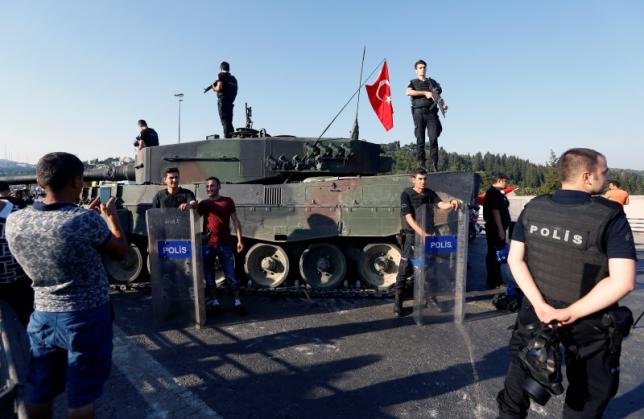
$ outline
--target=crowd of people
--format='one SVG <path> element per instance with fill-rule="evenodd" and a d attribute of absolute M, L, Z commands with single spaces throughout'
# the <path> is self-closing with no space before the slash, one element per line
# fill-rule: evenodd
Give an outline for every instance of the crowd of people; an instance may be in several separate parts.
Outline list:
<path fill-rule="evenodd" d="M 524 385 L 531 375 L 520 353 L 529 343 L 536 324 L 558 325 L 567 360 L 569 385 L 564 410 L 572 416 L 599 417 L 615 393 L 619 379 L 620 336 L 602 324 L 619 309 L 618 302 L 634 288 L 636 254 L 632 233 L 621 205 L 628 204 L 628 195 L 613 181 L 605 198 L 597 195 L 604 190 L 607 173 L 606 157 L 592 149 L 568 149 L 558 161 L 562 187 L 553 194 L 535 198 L 526 205 L 512 233 L 508 262 L 513 278 L 525 295 L 510 342 L 511 362 L 504 388 L 498 395 L 500 417 L 524 417 L 530 404 Z M 0 183 L 0 227 L 4 269 L 0 275 L 1 298 L 10 303 L 27 329 L 31 351 L 29 409 L 33 417 L 51 417 L 53 398 L 67 388 L 69 417 L 91 417 L 111 367 L 113 313 L 108 296 L 108 277 L 100 257 L 124 258 L 128 244 L 116 213 L 115 197 L 101 203 L 98 197 L 85 207 L 77 205 L 83 186 L 83 164 L 76 156 L 62 152 L 46 154 L 37 164 L 37 181 L 45 191 L 44 199 L 29 205 L 11 196 L 7 183 Z M 214 278 L 215 257 L 219 260 L 234 300 L 234 311 L 241 316 L 247 313 L 240 296 L 240 282 L 234 270 L 234 253 L 245 249 L 241 225 L 232 199 L 220 195 L 221 180 L 213 176 L 206 179 L 207 198 L 198 202 L 193 192 L 181 187 L 179 169 L 169 167 L 164 174 L 165 187 L 153 198 L 153 208 L 196 209 L 204 218 L 204 254 L 209 313 L 221 311 Z M 394 314 L 402 316 L 402 292 L 406 280 L 412 273 L 411 259 L 416 236 L 423 238 L 431 235 L 416 222 L 416 212 L 423 204 L 453 211 L 464 205 L 459 199 L 442 200 L 434 191 L 426 187 L 427 171 L 421 168 L 411 175 L 412 186 L 401 192 L 402 256 L 395 288 Z M 508 242 L 507 232 L 510 221 L 507 199 L 502 192 L 508 177 L 498 173 L 486 195 L 484 210 L 488 248 L 486 259 L 488 287 L 496 287 L 503 283 L 497 259 L 491 255 Z"/>
<path fill-rule="evenodd" d="M 526 417 L 532 393 L 525 389 L 534 372 L 526 362 L 526 352 L 541 324 L 556 329 L 565 352 L 569 384 L 564 406 L 565 417 L 600 417 L 618 388 L 621 339 L 628 332 L 616 318 L 620 300 L 634 289 L 636 253 L 633 236 L 622 207 L 629 204 L 628 193 L 612 180 L 604 197 L 598 196 L 605 188 L 607 173 L 606 156 L 592 149 L 574 148 L 563 153 L 557 164 L 562 189 L 528 202 L 510 233 L 509 201 L 503 192 L 509 177 L 495 173 L 485 199 L 483 214 L 486 226 L 487 252 L 485 259 L 487 288 L 495 289 L 504 284 L 498 252 L 509 245 L 508 266 L 524 296 L 510 340 L 511 361 L 503 388 L 497 396 L 500 418 Z M 108 275 L 100 259 L 105 256 L 117 259 L 125 256 L 128 246 L 116 212 L 115 197 L 101 203 L 98 197 L 85 206 L 77 205 L 83 186 L 83 163 L 73 154 L 60 152 L 46 154 L 37 164 L 37 182 L 45 191 L 44 199 L 35 201 L 11 195 L 8 184 L 0 181 L 0 297 L 10 303 L 27 330 L 32 355 L 28 378 L 32 388 L 27 401 L 31 417 L 52 417 L 52 402 L 63 390 L 67 391 L 69 418 L 93 417 L 95 400 L 101 395 L 111 367 L 113 311 L 109 300 Z M 216 176 L 204 179 L 208 198 L 198 201 L 193 192 L 180 186 L 179 168 L 167 168 L 163 175 L 165 187 L 153 198 L 152 207 L 197 211 L 203 218 L 207 241 L 203 247 L 208 313 L 215 314 L 222 310 L 215 281 L 215 262 L 217 258 L 234 299 L 234 311 L 241 316 L 246 314 L 234 265 L 235 253 L 243 252 L 245 244 L 233 199 L 220 195 L 221 182 Z M 454 211 L 464 204 L 458 199 L 443 200 L 426 185 L 425 132 L 429 136 L 431 169 L 438 171 L 438 137 L 442 130 L 435 103 L 443 88 L 426 74 L 427 64 L 421 59 L 415 63 L 417 78 L 410 81 L 406 92 L 411 98 L 420 168 L 411 175 L 412 186 L 401 192 L 401 259 L 395 285 L 394 315 L 403 316 L 403 289 L 413 271 L 412 260 L 416 239 L 432 235 L 416 222 L 417 211 L 424 205 Z M 217 93 L 224 137 L 232 136 L 232 113 L 238 84 L 226 62 L 221 62 L 219 78 L 207 89 Z M 158 134 L 140 119 L 136 149 L 159 145 Z"/>

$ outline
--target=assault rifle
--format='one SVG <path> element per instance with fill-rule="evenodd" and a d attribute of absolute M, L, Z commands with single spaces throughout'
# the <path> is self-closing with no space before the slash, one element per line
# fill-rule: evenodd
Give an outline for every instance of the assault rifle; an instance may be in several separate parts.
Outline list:
<path fill-rule="evenodd" d="M 438 107 L 444 118 L 445 114 L 448 109 L 448 107 L 444 100 L 440 95 L 439 91 L 435 86 L 431 91 L 434 102 L 429 110 L 433 110 L 435 106 L 439 106 Z"/>
<path fill-rule="evenodd" d="M 212 83 L 212 84 L 205 88 L 203 93 L 205 94 L 206 93 L 213 88 L 213 85 L 217 83 L 218 80 Z"/>

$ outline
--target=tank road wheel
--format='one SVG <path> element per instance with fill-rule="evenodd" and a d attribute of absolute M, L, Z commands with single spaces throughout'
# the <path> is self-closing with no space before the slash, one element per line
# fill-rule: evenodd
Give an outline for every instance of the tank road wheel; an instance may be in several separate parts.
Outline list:
<path fill-rule="evenodd" d="M 263 243 L 257 243 L 248 250 L 245 258 L 244 269 L 248 277 L 256 284 L 262 287 L 275 288 L 285 281 L 289 272 L 289 264 L 288 255 L 281 246 Z"/>
<path fill-rule="evenodd" d="M 338 247 L 334 245 L 326 243 L 317 243 L 309 246 L 302 254 L 300 258 L 299 265 L 301 277 L 313 288 L 324 289 L 329 289 L 334 287 L 344 279 L 346 273 L 347 265 L 345 257 Z"/>
<path fill-rule="evenodd" d="M 366 245 L 361 256 L 359 266 L 361 275 L 367 284 L 382 290 L 387 289 L 395 283 L 401 258 L 401 253 L 398 247 L 394 245 L 386 243 L 375 243 Z"/>
<path fill-rule="evenodd" d="M 128 249 L 126 256 L 121 260 L 112 260 L 109 256 L 105 255 L 102 257 L 103 263 L 110 279 L 115 283 L 120 284 L 126 284 L 134 282 L 142 272 L 144 262 L 142 254 L 139 248 L 134 243 L 130 243 Z"/>

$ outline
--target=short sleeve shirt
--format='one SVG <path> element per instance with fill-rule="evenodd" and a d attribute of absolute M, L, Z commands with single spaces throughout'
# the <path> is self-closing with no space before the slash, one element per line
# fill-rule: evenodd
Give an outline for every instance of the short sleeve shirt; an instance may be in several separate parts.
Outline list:
<path fill-rule="evenodd" d="M 153 208 L 178 208 L 181 204 L 185 203 L 189 204 L 191 202 L 196 200 L 194 193 L 191 191 L 180 187 L 176 194 L 170 194 L 166 189 L 159 191 L 153 199 Z"/>
<path fill-rule="evenodd" d="M 403 230 L 407 232 L 413 232 L 413 229 L 408 224 L 405 218 L 406 214 L 411 214 L 415 220 L 417 215 L 416 213 L 418 208 L 425 204 L 434 204 L 440 202 L 441 200 L 433 190 L 426 188 L 423 193 L 418 193 L 412 188 L 406 188 L 401 194 L 401 215 L 402 219 L 401 222 Z"/>
<path fill-rule="evenodd" d="M 102 262 L 99 248 L 109 240 L 111 234 L 106 223 L 96 212 L 69 204 L 57 204 L 47 205 L 37 202 L 32 206 L 11 214 L 7 219 L 6 236 L 11 252 L 33 282 L 36 311 L 53 312 L 80 311 L 98 307 L 108 302 L 108 277 Z"/>
<path fill-rule="evenodd" d="M 503 231 L 509 227 L 511 219 L 509 211 L 509 202 L 506 196 L 498 189 L 494 187 L 490 187 L 485 194 L 485 200 L 483 206 L 483 214 L 486 225 L 496 230 L 497 228 L 492 210 L 499 210 Z"/>
<path fill-rule="evenodd" d="M 19 210 L 17 209 L 19 208 L 9 201 L 5 201 L 5 205 L 3 209 L 0 213 L 0 284 L 4 284 L 11 283 L 27 277 L 21 267 L 11 253 L 7 243 L 5 235 L 6 219 L 11 212 Z"/>
<path fill-rule="evenodd" d="M 431 91 L 435 88 L 437 89 L 439 94 L 442 94 L 442 89 L 439 83 L 432 79 L 427 76 L 425 80 L 421 80 L 417 78 L 410 81 L 407 87 L 417 91 Z M 423 96 L 412 96 L 410 97 L 413 108 L 427 108 L 431 107 L 434 102 L 434 99 L 428 99 Z"/>
<path fill-rule="evenodd" d="M 208 233 L 208 244 L 214 246 L 221 244 L 231 244 L 230 219 L 231 216 L 236 210 L 234 202 L 231 198 L 225 197 L 220 197 L 216 199 L 209 199 L 199 202 L 198 211 L 204 217 L 204 231 Z"/>
<path fill-rule="evenodd" d="M 158 146 L 159 144 L 159 140 L 157 132 L 154 129 L 150 128 L 146 128 L 141 131 L 140 135 L 141 139 L 145 142 L 146 147 L 154 146 Z"/>
<path fill-rule="evenodd" d="M 606 227 L 603 239 L 607 257 L 609 258 L 621 258 L 637 260 L 637 255 L 634 242 L 633 234 L 625 214 L 622 210 Z M 591 200 L 590 195 L 584 192 L 568 190 L 557 190 L 552 197 L 553 201 L 564 204 L 578 204 Z M 512 240 L 521 242 L 525 242 L 525 233 L 523 227 L 523 212 L 522 212 L 513 230 Z"/>
<path fill-rule="evenodd" d="M 629 194 L 625 191 L 621 189 L 615 189 L 613 190 L 609 190 L 606 194 L 605 196 L 606 198 L 619 203 L 622 205 L 625 205 L 627 200 L 628 200 Z"/>
<path fill-rule="evenodd" d="M 227 104 L 232 104 L 237 96 L 238 86 L 237 79 L 231 74 L 227 72 L 221 72 L 218 76 L 218 81 L 222 83 L 222 90 L 218 94 L 218 99 Z"/>

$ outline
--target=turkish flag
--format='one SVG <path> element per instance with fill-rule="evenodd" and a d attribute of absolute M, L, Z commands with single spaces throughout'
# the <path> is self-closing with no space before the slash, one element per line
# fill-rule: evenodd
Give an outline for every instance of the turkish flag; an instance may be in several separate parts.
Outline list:
<path fill-rule="evenodd" d="M 365 86 L 370 102 L 377 116 L 387 132 L 393 127 L 393 107 L 391 101 L 391 92 L 389 80 L 388 68 L 386 59 L 378 77 L 373 84 Z"/>

